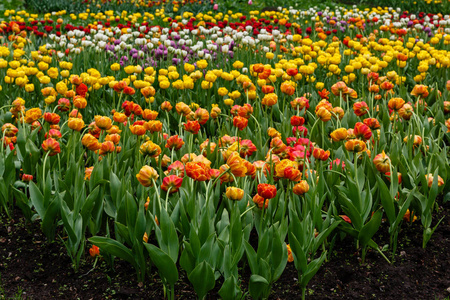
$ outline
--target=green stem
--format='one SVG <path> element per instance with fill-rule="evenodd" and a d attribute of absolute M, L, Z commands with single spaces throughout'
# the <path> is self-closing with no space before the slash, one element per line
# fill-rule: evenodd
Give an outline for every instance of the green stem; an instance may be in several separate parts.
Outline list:
<path fill-rule="evenodd" d="M 47 159 L 49 155 L 50 151 L 48 151 L 45 156 L 43 166 L 43 179 L 42 177 L 43 183 L 44 188 L 45 186 L 45 168 Z"/>
<path fill-rule="evenodd" d="M 172 188 L 173 187 L 169 187 L 169 189 L 168 189 L 165 201 L 165 208 L 167 212 L 168 209 L 168 200 L 170 193 L 170 192 Z"/>

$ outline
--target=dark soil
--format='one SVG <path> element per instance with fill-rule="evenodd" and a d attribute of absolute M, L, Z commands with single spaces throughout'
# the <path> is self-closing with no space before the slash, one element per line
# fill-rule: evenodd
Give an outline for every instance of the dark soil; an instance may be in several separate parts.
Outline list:
<path fill-rule="evenodd" d="M 140 288 L 134 270 L 129 263 L 117 260 L 113 270 L 109 269 L 105 262 L 98 262 L 96 268 L 92 270 L 93 262 L 86 250 L 86 257 L 78 273 L 74 273 L 62 242 L 47 243 L 37 223 L 27 225 L 17 209 L 12 221 L 0 221 L 0 299 L 16 298 L 41 299 L 162 299 L 164 291 L 155 269 Z M 309 284 L 307 292 L 307 299 L 444 299 L 450 297 L 450 203 L 447 203 L 435 218 L 446 216 L 432 237 L 426 249 L 422 249 L 422 229 L 419 221 L 410 225 L 404 225 L 399 237 L 399 245 L 395 263 L 391 266 L 375 251 L 368 251 L 365 265 L 360 265 L 360 255 L 351 239 L 347 238 L 337 241 L 329 261 L 325 263 Z M 270 299 L 299 299 L 301 294 L 297 284 L 297 273 L 293 263 L 289 263 L 280 279 L 274 285 Z M 180 278 L 175 289 L 177 299 L 196 299 L 195 293 L 189 283 L 186 275 L 180 270 Z M 388 241 L 387 226 L 384 224 L 376 240 L 382 247 L 382 241 Z M 242 288 L 246 287 L 250 273 L 247 266 L 243 266 Z M 216 288 L 208 294 L 210 299 L 217 299 L 221 283 L 216 281 Z"/>

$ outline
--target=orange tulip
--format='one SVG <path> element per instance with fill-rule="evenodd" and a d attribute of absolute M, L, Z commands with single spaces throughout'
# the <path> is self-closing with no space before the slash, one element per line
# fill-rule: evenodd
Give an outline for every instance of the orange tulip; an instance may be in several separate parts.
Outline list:
<path fill-rule="evenodd" d="M 276 197 L 277 191 L 276 186 L 274 185 L 264 183 L 258 184 L 257 188 L 258 194 L 258 195 L 265 199 L 271 199 Z"/>
<path fill-rule="evenodd" d="M 239 201 L 243 198 L 244 194 L 244 190 L 241 189 L 236 187 L 227 187 L 226 192 L 226 197 L 231 200 L 235 201 Z"/>
<path fill-rule="evenodd" d="M 146 187 L 152 186 L 154 180 L 158 179 L 159 176 L 157 171 L 153 168 L 147 165 L 144 165 L 140 170 L 136 177 L 141 184 Z"/>
<path fill-rule="evenodd" d="M 197 181 L 205 181 L 210 179 L 209 171 L 209 167 L 205 164 L 200 162 L 188 162 L 185 166 L 186 174 L 193 179 Z"/>
<path fill-rule="evenodd" d="M 374 159 L 373 158 L 373 162 L 378 171 L 384 173 L 389 172 L 390 168 L 390 161 L 389 157 L 385 154 L 384 149 L 381 154 L 376 155 Z"/>
<path fill-rule="evenodd" d="M 308 192 L 309 190 L 309 185 L 306 180 L 301 180 L 300 182 L 293 186 L 293 192 L 297 195 L 302 195 Z"/>

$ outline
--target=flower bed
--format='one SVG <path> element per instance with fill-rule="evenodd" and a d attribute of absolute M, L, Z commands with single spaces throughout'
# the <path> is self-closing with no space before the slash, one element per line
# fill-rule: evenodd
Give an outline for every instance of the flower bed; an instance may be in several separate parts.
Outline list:
<path fill-rule="evenodd" d="M 449 57 L 448 16 L 421 13 L 413 14 L 395 9 L 282 9 L 271 11 L 189 13 L 181 3 L 174 3 L 171 12 L 163 6 L 153 7 L 154 13 L 95 9 L 72 15 L 62 11 L 43 15 L 7 10 L 0 26 L 0 95 L 3 100 L 0 110 L 2 128 L 0 206 L 6 219 L 20 212 L 29 223 L 39 224 L 47 244 L 55 240 L 64 245 L 75 273 L 92 263 L 94 270 L 99 262 L 111 266 L 126 261 L 134 271 L 140 288 L 157 272 L 166 298 L 178 296 L 175 287 L 183 278 L 201 299 L 211 291 L 223 298 L 268 298 L 286 268 L 297 271 L 298 292 L 305 298 L 308 284 L 325 261 L 333 260 L 333 248 L 345 240 L 360 257 L 363 266 L 376 257 L 395 267 L 403 250 L 398 235 L 406 229 L 421 230 L 422 248 L 426 248 L 443 218 L 437 218 L 448 199 L 450 110 L 448 73 Z"/>

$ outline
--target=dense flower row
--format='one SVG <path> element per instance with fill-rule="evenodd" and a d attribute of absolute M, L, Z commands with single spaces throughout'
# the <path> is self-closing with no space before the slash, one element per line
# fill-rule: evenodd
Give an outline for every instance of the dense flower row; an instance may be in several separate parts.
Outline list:
<path fill-rule="evenodd" d="M 438 196 L 448 192 L 448 141 L 450 129 L 450 81 L 446 81 L 450 63 L 448 25 L 449 16 L 425 14 L 414 15 L 394 9 L 350 10 L 346 9 L 298 11 L 292 8 L 275 12 L 221 13 L 166 15 L 163 8 L 152 14 L 110 11 L 66 16 L 65 11 L 42 16 L 7 10 L 8 21 L 0 23 L 3 44 L 0 48 L 0 94 L 5 100 L 0 107 L 2 179 L 0 204 L 7 215 L 17 205 L 31 222 L 41 219 L 43 232 L 51 240 L 62 223 L 68 253 L 77 269 L 86 251 L 86 238 L 94 245 L 88 253 L 112 264 L 115 256 L 132 263 L 142 283 L 151 265 L 156 267 L 171 299 L 180 266 L 202 299 L 221 275 L 225 279 L 219 295 L 233 299 L 242 295 L 238 265 L 246 257 L 252 276 L 248 278 L 250 295 L 257 299 L 269 297 L 271 285 L 280 277 L 288 261 L 294 263 L 299 273 L 299 283 L 304 297 L 307 284 L 327 256 L 328 240 L 340 237 L 339 232 L 353 237 L 364 261 L 368 248 L 389 259 L 372 238 L 383 222 L 389 227 L 391 259 L 395 259 L 399 229 L 419 219 L 422 224 L 424 248 L 433 234 L 432 220 Z M 250 232 L 257 232 L 258 248 L 250 245 Z"/>

